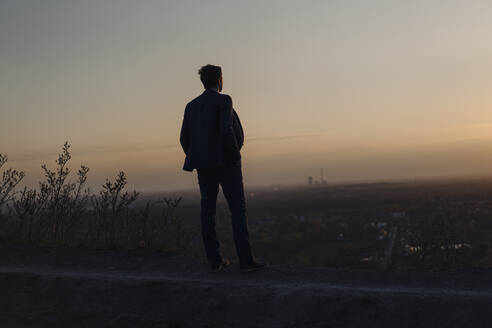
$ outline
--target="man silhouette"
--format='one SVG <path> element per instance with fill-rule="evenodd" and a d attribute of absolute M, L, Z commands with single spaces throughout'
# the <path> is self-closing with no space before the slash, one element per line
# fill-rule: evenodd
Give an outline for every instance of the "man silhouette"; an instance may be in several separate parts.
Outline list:
<path fill-rule="evenodd" d="M 267 266 L 253 257 L 249 241 L 240 152 L 244 141 L 243 131 L 239 118 L 232 105 L 232 100 L 230 96 L 221 93 L 223 84 L 221 66 L 205 65 L 198 70 L 205 91 L 186 105 L 180 136 L 180 143 L 186 155 L 183 170 L 192 172 L 196 168 L 201 196 L 201 229 L 206 255 L 213 270 L 221 271 L 230 266 L 230 261 L 221 255 L 215 229 L 216 201 L 220 184 L 232 215 L 233 235 L 241 271 L 253 271 Z"/>

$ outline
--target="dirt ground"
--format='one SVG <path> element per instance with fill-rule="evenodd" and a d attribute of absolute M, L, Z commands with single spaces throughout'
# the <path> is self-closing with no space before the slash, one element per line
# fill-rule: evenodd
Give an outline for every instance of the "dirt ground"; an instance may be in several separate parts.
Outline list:
<path fill-rule="evenodd" d="M 492 327 L 492 275 L 490 270 L 446 273 L 402 273 L 338 270 L 282 265 L 271 266 L 262 271 L 245 274 L 239 272 L 236 263 L 228 273 L 212 273 L 206 264 L 194 259 L 168 254 L 143 251 L 126 252 L 75 248 L 45 248 L 20 245 L 0 244 L 0 327 L 407 327 Z"/>

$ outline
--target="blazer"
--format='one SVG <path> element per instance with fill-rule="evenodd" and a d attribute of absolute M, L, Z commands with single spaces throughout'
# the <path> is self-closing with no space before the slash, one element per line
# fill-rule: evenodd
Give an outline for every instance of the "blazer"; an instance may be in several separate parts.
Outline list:
<path fill-rule="evenodd" d="M 180 135 L 180 143 L 186 156 L 183 165 L 183 170 L 188 171 L 201 168 L 211 168 L 223 166 L 232 166 L 241 165 L 241 156 L 240 151 L 244 142 L 244 134 L 242 126 L 238 116 L 233 107 L 230 95 L 221 94 L 212 89 L 206 89 L 203 93 L 188 103 L 185 108 Z"/>

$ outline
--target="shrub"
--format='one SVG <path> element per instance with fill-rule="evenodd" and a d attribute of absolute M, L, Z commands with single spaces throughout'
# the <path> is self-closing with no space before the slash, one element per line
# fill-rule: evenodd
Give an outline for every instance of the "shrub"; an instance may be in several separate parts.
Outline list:
<path fill-rule="evenodd" d="M 131 193 L 123 190 L 127 182 L 126 176 L 124 172 L 119 172 L 114 183 L 107 179 L 98 196 L 93 195 L 91 198 L 94 212 L 94 216 L 96 220 L 95 224 L 97 228 L 96 232 L 99 236 L 103 233 L 103 238 L 106 245 L 115 246 L 116 240 L 118 236 L 118 232 L 122 233 L 122 228 L 128 228 L 128 221 L 130 216 L 129 207 L 137 198 L 139 194 L 135 190 Z"/>
<path fill-rule="evenodd" d="M 7 205 L 8 213 L 6 219 L 1 222 L 4 233 L 3 239 L 57 245 L 82 245 L 90 247 L 117 248 L 131 248 L 142 247 L 184 252 L 190 246 L 195 236 L 194 229 L 190 228 L 174 213 L 182 198 L 163 198 L 154 202 L 148 202 L 141 208 L 134 206 L 140 194 L 134 190 L 130 192 L 125 190 L 127 179 L 124 172 L 119 172 L 114 181 L 107 179 L 98 195 L 92 195 L 86 185 L 89 168 L 83 165 L 77 170 L 75 182 L 69 181 L 71 171 L 68 165 L 71 159 L 70 146 L 66 141 L 56 161 L 56 166 L 53 170 L 48 168 L 46 164 L 42 165 L 44 176 L 37 189 L 24 187 L 20 192 L 14 193 L 14 189 L 24 177 L 24 173 L 11 169 L 4 172 L 0 192 L 0 206 Z M 0 167 L 7 163 L 7 155 L 0 155 Z"/>
<path fill-rule="evenodd" d="M 13 194 L 15 188 L 20 182 L 24 178 L 25 174 L 23 171 L 18 171 L 11 168 L 4 171 L 3 170 L 2 179 L 0 182 L 0 215 L 3 208 L 6 203 L 12 200 Z M 8 155 L 0 153 L 0 170 L 8 161 Z"/>

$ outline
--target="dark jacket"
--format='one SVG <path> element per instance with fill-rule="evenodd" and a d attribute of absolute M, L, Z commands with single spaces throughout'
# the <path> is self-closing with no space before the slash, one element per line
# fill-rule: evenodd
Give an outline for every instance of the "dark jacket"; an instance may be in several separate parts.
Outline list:
<path fill-rule="evenodd" d="M 210 168 L 222 166 L 228 166 L 241 165 L 241 157 L 240 150 L 243 146 L 244 138 L 243 130 L 238 116 L 232 105 L 232 100 L 230 96 L 219 93 L 212 89 L 206 89 L 202 94 L 187 104 L 185 109 L 180 136 L 180 143 L 186 155 L 183 167 L 184 171 L 192 171 L 196 168 Z"/>

